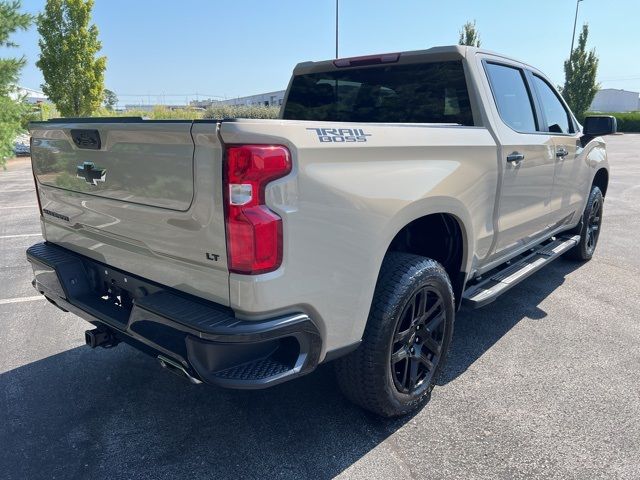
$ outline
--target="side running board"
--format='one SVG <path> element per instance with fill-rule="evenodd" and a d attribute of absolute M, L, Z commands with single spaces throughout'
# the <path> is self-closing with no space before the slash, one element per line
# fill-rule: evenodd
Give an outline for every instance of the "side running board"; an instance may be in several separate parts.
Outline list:
<path fill-rule="evenodd" d="M 493 301 L 499 296 L 507 291 L 576 245 L 580 239 L 579 234 L 571 237 L 558 238 L 537 247 L 527 255 L 506 268 L 494 273 L 489 273 L 489 277 L 467 288 L 463 294 L 463 305 L 472 308 L 479 308 Z"/>

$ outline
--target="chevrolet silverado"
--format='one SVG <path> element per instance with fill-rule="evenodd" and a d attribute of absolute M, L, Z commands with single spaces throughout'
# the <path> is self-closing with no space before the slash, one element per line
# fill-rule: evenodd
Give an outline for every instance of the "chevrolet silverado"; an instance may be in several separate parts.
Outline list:
<path fill-rule="evenodd" d="M 278 120 L 153 121 L 136 118 L 67 118 L 31 123 L 32 159 L 44 240 L 26 251 L 34 272 L 33 286 L 52 303 L 89 321 L 95 326 L 85 334 L 89 346 L 112 347 L 123 341 L 155 356 L 161 366 L 193 382 L 236 388 L 263 388 L 307 374 L 323 362 L 334 361 L 338 382 L 348 399 L 382 416 L 398 416 L 427 403 L 451 343 L 456 309 L 482 307 L 561 255 L 583 261 L 591 259 L 598 240 L 609 175 L 605 144 L 601 137 L 617 130 L 613 117 L 588 117 L 581 126 L 545 74 L 522 62 L 473 47 L 451 46 L 418 51 L 302 63 L 295 67 Z"/>

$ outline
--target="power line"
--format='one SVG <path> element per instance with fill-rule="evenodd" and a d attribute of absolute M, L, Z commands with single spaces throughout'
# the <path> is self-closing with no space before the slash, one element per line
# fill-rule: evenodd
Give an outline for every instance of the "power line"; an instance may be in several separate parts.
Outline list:
<path fill-rule="evenodd" d="M 613 77 L 609 77 L 599 78 L 600 81 L 621 81 L 632 80 L 636 80 L 640 79 L 640 75 L 636 75 L 636 76 Z"/>

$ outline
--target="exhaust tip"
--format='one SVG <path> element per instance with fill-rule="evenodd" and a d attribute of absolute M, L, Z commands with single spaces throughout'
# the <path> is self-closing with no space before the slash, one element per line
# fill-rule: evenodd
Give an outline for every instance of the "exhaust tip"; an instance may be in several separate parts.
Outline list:
<path fill-rule="evenodd" d="M 162 355 L 160 355 L 157 357 L 161 367 L 166 370 L 182 378 L 187 379 L 190 383 L 195 384 L 201 384 L 202 381 L 192 376 L 181 364 Z"/>

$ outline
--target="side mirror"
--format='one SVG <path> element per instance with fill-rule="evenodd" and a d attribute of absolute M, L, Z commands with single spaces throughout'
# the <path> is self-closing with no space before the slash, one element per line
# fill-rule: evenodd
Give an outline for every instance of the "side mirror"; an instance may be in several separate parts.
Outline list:
<path fill-rule="evenodd" d="M 615 117 L 611 116 L 590 116 L 585 118 L 583 129 L 583 135 L 590 138 L 617 133 L 617 122 Z"/>

